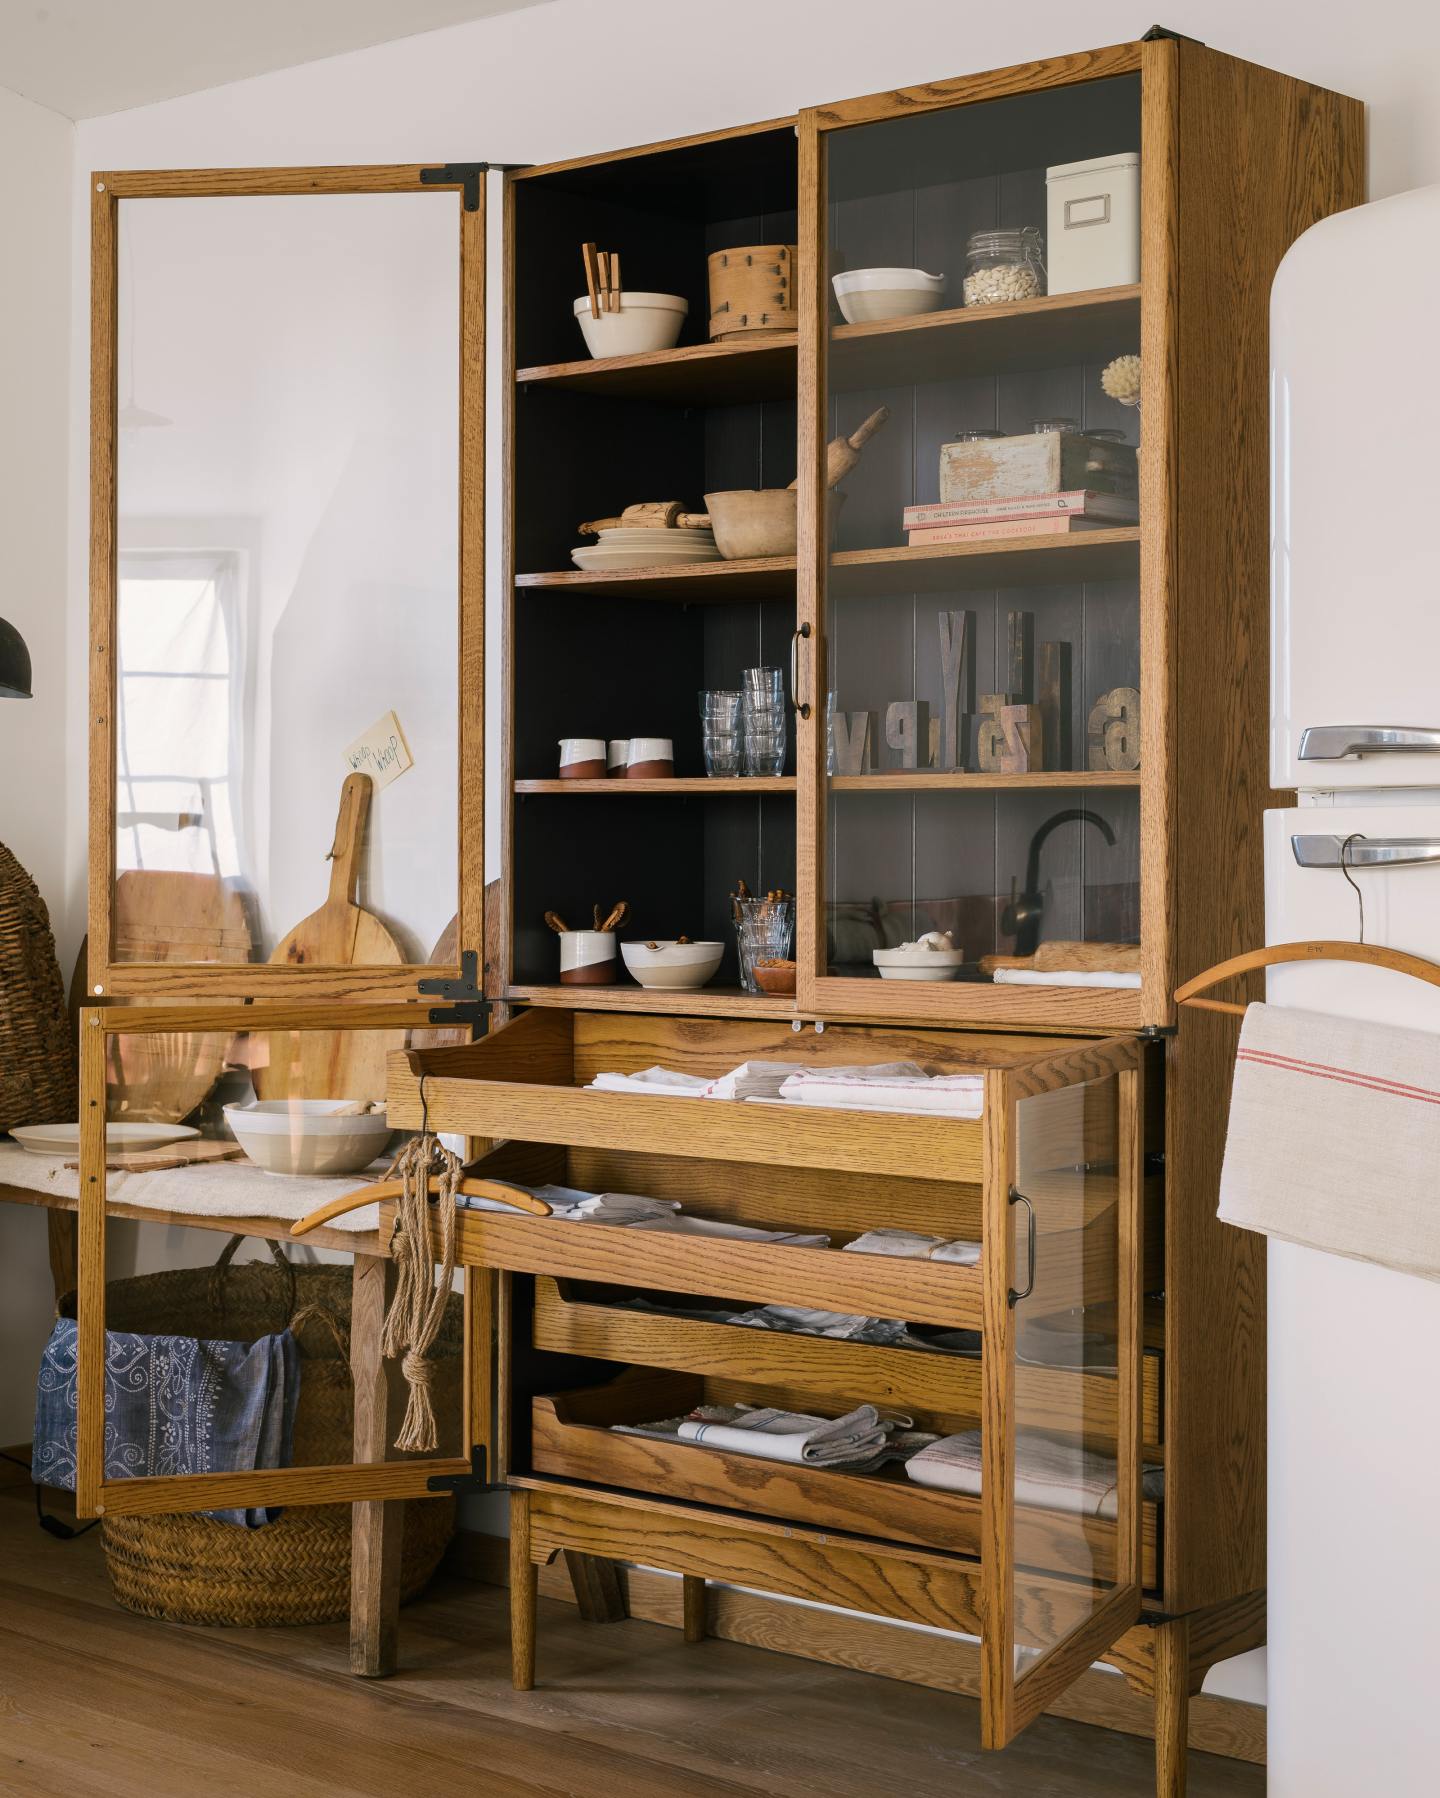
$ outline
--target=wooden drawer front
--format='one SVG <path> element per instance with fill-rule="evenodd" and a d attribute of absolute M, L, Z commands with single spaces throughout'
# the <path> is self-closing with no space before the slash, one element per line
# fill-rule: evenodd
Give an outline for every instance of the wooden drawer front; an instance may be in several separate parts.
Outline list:
<path fill-rule="evenodd" d="M 902 1349 L 635 1312 L 622 1307 L 569 1299 L 554 1279 L 542 1276 L 535 1281 L 533 1346 L 550 1351 L 786 1389 L 815 1398 L 856 1393 L 879 1405 L 943 1415 L 958 1429 L 978 1426 L 981 1403 L 980 1358 Z M 1116 1441 L 1115 1381 L 1102 1374 L 1077 1374 L 1021 1365 L 1016 1368 L 1015 1402 L 1018 1427 L 1068 1431 L 1082 1414 L 1095 1432 L 1097 1449 Z M 1159 1455 L 1161 1358 L 1148 1354 L 1143 1361 L 1142 1429 L 1147 1457 Z M 1076 1401 L 1076 1380 L 1084 1382 L 1084 1400 Z"/>
<path fill-rule="evenodd" d="M 817 1527 L 979 1556 L 981 1527 L 979 1498 L 917 1486 L 897 1465 L 874 1474 L 848 1473 L 775 1462 L 699 1446 L 617 1434 L 608 1425 L 678 1415 L 706 1399 L 706 1384 L 698 1378 L 645 1373 L 623 1376 L 607 1386 L 534 1399 L 532 1406 L 532 1456 L 534 1472 L 812 1524 Z M 1054 1519 L 1033 1509 L 1016 1512 L 1015 1555 L 1017 1562 L 1053 1573 L 1112 1579 L 1114 1562 L 1114 1525 L 1098 1519 L 1079 1527 L 1072 1517 Z M 1156 1508 L 1145 1507 L 1145 1583 L 1155 1580 Z"/>
<path fill-rule="evenodd" d="M 980 1330 L 983 1280 L 979 1268 L 834 1250 L 682 1236 L 473 1210 L 458 1215 L 457 1258 L 462 1264 L 701 1295 L 720 1295 L 757 1304 L 777 1302 Z M 394 1207 L 382 1207 L 381 1237 L 388 1237 Z"/>

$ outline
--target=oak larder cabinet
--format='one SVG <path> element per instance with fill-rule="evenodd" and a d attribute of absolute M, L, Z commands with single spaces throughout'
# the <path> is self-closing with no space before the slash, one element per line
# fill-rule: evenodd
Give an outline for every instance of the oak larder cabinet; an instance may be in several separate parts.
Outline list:
<path fill-rule="evenodd" d="M 1164 34 L 1144 41 L 810 109 L 792 118 L 505 177 L 503 704 L 486 759 L 503 813 L 503 861 L 480 938 L 473 800 L 461 863 L 461 932 L 440 964 L 477 950 L 494 1015 L 483 1040 L 390 1055 L 390 1123 L 462 1131 L 495 1176 L 657 1196 L 727 1221 L 826 1234 L 829 1248 L 618 1230 L 496 1213 L 462 1213 L 459 1256 L 488 1296 L 475 1312 L 473 1434 L 492 1478 L 509 1484 L 517 1683 L 533 1679 L 535 1566 L 559 1555 L 640 1562 L 685 1576 L 686 1636 L 702 1634 L 707 1578 L 977 1635 L 985 1741 L 1001 1748 L 1093 1661 L 1108 1655 L 1156 1704 L 1157 1790 L 1183 1790 L 1186 1700 L 1211 1664 L 1264 1640 L 1264 1265 L 1260 1247 L 1213 1216 L 1234 1027 L 1170 1002 L 1178 980 L 1259 936 L 1267 581 L 1266 316 L 1274 265 L 1301 230 L 1363 197 L 1361 108 L 1346 99 Z M 1136 448 L 1139 521 L 1083 532 L 908 545 L 902 509 L 935 501 L 938 447 L 970 429 L 1014 434 L 1057 414 Z M 1139 149 L 1141 278 L 1132 285 L 962 308 L 965 239 L 973 230 L 1043 223 L 1047 165 Z M 740 1398 L 836 1414 L 867 1399 L 944 1434 L 979 1429 L 984 1471 L 979 1496 L 921 1487 L 895 1466 L 860 1475 L 762 1462 L 610 1430 Z M 983 1075 L 984 1115 L 974 1120 L 824 1113 L 582 1091 L 596 1073 L 664 1065 L 713 1076 L 756 1056 L 815 1064 L 904 1058 Z M 596 572 L 571 566 L 577 525 L 634 502 L 797 482 L 797 555 Z M 697 993 L 561 985 L 545 911 L 581 916 L 624 895 L 635 909 L 627 935 L 726 939 L 717 980 Z M 786 668 L 792 732 L 785 771 L 762 780 L 706 779 L 695 697 L 761 662 Z M 584 360 L 571 310 L 585 240 L 621 250 L 626 289 L 683 293 L 690 313 L 675 350 Z M 707 341 L 706 254 L 773 241 L 798 245 L 796 334 Z M 990 694 L 1016 694 L 1017 644 L 1063 650 L 1046 753 L 1016 773 L 977 760 L 973 728 Z M 797 894 L 795 998 L 747 996 L 737 982 L 728 904 L 736 878 Z M 1139 942 L 1139 986 L 999 984 L 973 966 L 1041 940 Z M 706 1299 L 905 1318 L 930 1345 L 888 1346 L 742 1328 L 696 1314 Z M 945 273 L 946 309 L 908 319 L 846 325 L 834 307 L 831 272 L 881 264 Z M 965 619 L 961 750 L 946 767 L 886 739 L 891 702 L 938 710 L 943 616 Z M 1114 1491 L 1093 1515 L 1038 1501 L 1018 1452 L 1030 1435 L 1115 1461 Z M 558 738 L 671 736 L 674 780 L 558 781 Z M 930 929 L 950 929 L 971 964 L 954 983 L 878 981 L 870 952 Z M 844 1253 L 845 1243 L 879 1224 L 980 1241 L 971 1267 Z M 1139 693 L 1138 755 L 1092 764 L 1089 713 L 1116 690 Z M 834 499 L 825 488 L 825 444 L 883 405 L 890 416 Z M 462 757 L 481 754 L 475 598 L 466 588 Z M 869 760 L 831 772 L 827 714 L 877 719 Z M 1098 379 L 1112 358 L 1140 354 L 1142 405 L 1117 406 Z"/>

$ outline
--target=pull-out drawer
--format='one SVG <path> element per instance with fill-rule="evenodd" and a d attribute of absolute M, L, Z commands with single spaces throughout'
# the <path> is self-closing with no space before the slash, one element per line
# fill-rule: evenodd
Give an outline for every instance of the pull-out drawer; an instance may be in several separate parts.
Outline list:
<path fill-rule="evenodd" d="M 754 1328 L 701 1319 L 636 1310 L 597 1296 L 578 1296 L 573 1283 L 542 1276 L 534 1281 L 533 1347 L 556 1353 L 691 1374 L 742 1385 L 747 1382 L 822 1399 L 838 1394 L 861 1394 L 873 1404 L 942 1415 L 956 1430 L 979 1426 L 983 1407 L 980 1355 L 897 1347 Z M 1113 1372 L 1076 1372 L 1018 1363 L 1014 1371 L 1017 1427 L 1067 1431 L 1082 1414 L 1100 1448 L 1116 1441 L 1118 1385 Z M 1161 1458 L 1161 1355 L 1147 1352 L 1142 1363 L 1142 1438 L 1147 1461 Z"/>
<path fill-rule="evenodd" d="M 533 1472 L 814 1525 L 843 1532 L 977 1556 L 981 1553 L 981 1498 L 920 1486 L 895 1463 L 872 1473 L 855 1473 L 774 1461 L 691 1444 L 615 1432 L 613 1424 L 641 1424 L 681 1414 L 719 1395 L 702 1377 L 636 1371 L 604 1386 L 534 1399 L 531 1450 Z M 1103 1518 L 1088 1519 L 1026 1507 L 1015 1518 L 1015 1560 L 1053 1574 L 1112 1580 L 1115 1574 L 1115 1523 Z M 1157 1506 L 1145 1505 L 1141 1562 L 1146 1585 L 1156 1579 Z"/>

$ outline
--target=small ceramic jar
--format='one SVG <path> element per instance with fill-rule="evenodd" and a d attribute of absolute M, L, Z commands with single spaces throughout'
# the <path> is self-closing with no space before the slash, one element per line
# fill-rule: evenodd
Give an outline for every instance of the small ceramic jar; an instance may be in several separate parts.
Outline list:
<path fill-rule="evenodd" d="M 571 930 L 559 935 L 560 965 L 560 980 L 562 984 L 604 985 L 615 983 L 617 937 L 615 931 Z"/>
<path fill-rule="evenodd" d="M 583 779 L 604 778 L 606 774 L 606 743 L 604 739 L 560 739 L 559 776 L 563 779 Z"/>
<path fill-rule="evenodd" d="M 630 740 L 626 773 L 628 778 L 635 779 L 670 778 L 673 774 L 673 740 L 638 737 Z"/>
<path fill-rule="evenodd" d="M 629 757 L 630 741 L 626 739 L 614 739 L 608 741 L 607 754 L 607 772 L 609 777 L 625 777 Z"/>

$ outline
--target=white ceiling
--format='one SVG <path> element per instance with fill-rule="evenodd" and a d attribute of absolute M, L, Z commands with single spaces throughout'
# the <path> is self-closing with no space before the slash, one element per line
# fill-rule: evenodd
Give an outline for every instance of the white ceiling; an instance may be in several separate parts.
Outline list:
<path fill-rule="evenodd" d="M 539 0 L 122 0 L 0 0 L 0 85 L 74 119 L 94 117 L 205 89 L 275 70 L 543 2 Z"/>

